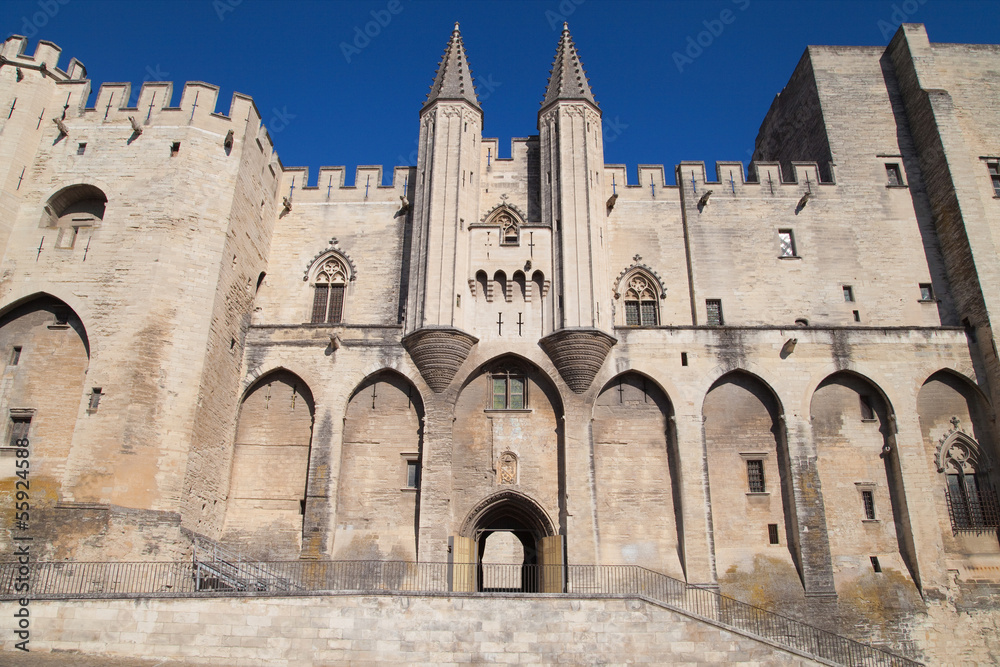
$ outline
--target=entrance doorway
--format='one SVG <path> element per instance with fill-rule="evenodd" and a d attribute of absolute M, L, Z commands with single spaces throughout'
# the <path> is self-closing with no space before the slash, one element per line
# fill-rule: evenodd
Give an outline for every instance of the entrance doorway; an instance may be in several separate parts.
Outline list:
<path fill-rule="evenodd" d="M 513 491 L 505 491 L 488 498 L 478 504 L 463 523 L 461 534 L 451 538 L 452 589 L 489 592 L 562 592 L 564 579 L 562 537 L 556 533 L 551 522 L 540 506 L 528 497 Z"/>

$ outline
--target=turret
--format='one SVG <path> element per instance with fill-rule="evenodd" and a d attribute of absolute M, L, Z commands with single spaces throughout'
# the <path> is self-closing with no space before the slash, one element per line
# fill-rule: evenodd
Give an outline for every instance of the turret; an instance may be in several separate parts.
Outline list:
<path fill-rule="evenodd" d="M 457 22 L 420 115 L 420 124 L 410 268 L 410 291 L 408 296 L 404 343 L 433 391 L 441 392 L 447 386 L 477 340 L 462 329 L 466 327 L 464 311 L 459 298 L 468 274 L 468 224 L 477 219 L 479 206 L 479 176 L 477 172 L 483 117 Z"/>
<path fill-rule="evenodd" d="M 602 181 L 604 168 L 601 112 L 591 90 L 567 24 L 564 24 L 538 120 L 540 151 L 542 221 L 553 228 L 553 250 L 554 284 L 557 289 L 553 317 L 555 332 L 540 341 L 571 389 L 579 393 L 588 388 L 615 340 L 609 333 L 613 325 L 608 271 L 604 244 L 606 212 L 602 196 Z"/>

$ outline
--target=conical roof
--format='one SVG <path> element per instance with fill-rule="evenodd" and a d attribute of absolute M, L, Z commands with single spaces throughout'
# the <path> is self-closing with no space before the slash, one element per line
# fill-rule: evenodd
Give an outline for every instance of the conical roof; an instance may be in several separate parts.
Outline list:
<path fill-rule="evenodd" d="M 438 100 L 464 100 L 481 110 L 476 93 L 471 72 L 457 21 L 438 68 L 424 107 Z"/>
<path fill-rule="evenodd" d="M 583 67 L 569 31 L 568 23 L 564 23 L 563 29 L 551 71 L 544 99 L 541 104 L 543 108 L 558 100 L 585 100 L 597 106 Z"/>

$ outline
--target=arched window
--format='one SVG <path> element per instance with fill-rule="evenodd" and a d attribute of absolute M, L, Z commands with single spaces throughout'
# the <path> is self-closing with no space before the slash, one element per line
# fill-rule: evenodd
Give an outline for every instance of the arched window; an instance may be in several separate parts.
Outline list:
<path fill-rule="evenodd" d="M 628 285 L 624 295 L 626 326 L 654 326 L 659 324 L 657 301 L 653 285 L 649 278 L 641 274 L 635 274 L 629 278 Z"/>
<path fill-rule="evenodd" d="M 515 367 L 501 367 L 491 372 L 491 396 L 490 409 L 497 410 L 522 410 L 527 408 L 525 375 L 521 370 Z"/>
<path fill-rule="evenodd" d="M 946 496 L 952 525 L 954 532 L 967 531 L 977 531 L 1000 528 L 1000 509 L 996 493 L 983 470 L 978 447 L 970 440 L 963 438 L 955 438 L 944 452 L 944 472 L 946 476 Z"/>
<path fill-rule="evenodd" d="M 519 228 L 516 220 L 509 213 L 503 213 L 496 218 L 496 220 L 500 227 L 500 241 L 501 245 L 519 245 Z"/>
<path fill-rule="evenodd" d="M 322 262 L 315 274 L 314 285 L 314 296 L 311 319 L 311 323 L 337 323 L 342 322 L 345 292 L 347 281 L 347 273 L 343 263 L 339 258 L 331 256 Z"/>

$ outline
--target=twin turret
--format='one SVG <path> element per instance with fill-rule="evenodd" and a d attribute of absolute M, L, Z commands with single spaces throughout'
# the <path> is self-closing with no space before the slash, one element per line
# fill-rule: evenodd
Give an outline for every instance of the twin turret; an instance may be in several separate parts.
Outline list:
<path fill-rule="evenodd" d="M 517 238 L 520 231 L 507 229 L 497 233 L 495 254 L 490 251 L 494 236 L 469 227 L 479 222 L 479 211 L 494 204 L 510 210 L 511 224 L 537 224 L 539 237 L 551 239 L 548 251 L 534 256 L 533 230 L 528 233 L 532 247 L 523 276 L 538 275 L 543 284 L 552 283 L 555 293 L 541 304 L 541 311 L 531 329 L 539 336 L 534 340 L 546 351 L 570 387 L 577 392 L 586 391 L 613 344 L 611 307 L 599 297 L 609 279 L 603 244 L 605 218 L 603 190 L 603 148 L 601 114 L 565 23 L 538 118 L 539 201 L 540 221 L 522 221 L 503 196 L 498 202 L 484 200 L 490 189 L 481 186 L 484 166 L 482 162 L 482 115 L 459 28 L 456 23 L 421 113 L 406 325 L 404 343 L 432 389 L 443 392 L 479 339 L 469 331 L 479 331 L 476 309 L 461 305 L 473 275 L 506 275 L 500 258 L 515 256 L 508 238 Z M 487 247 L 485 252 L 473 250 L 472 240 Z M 497 266 L 470 265 L 484 258 Z M 503 331 L 502 311 L 496 329 Z"/>

